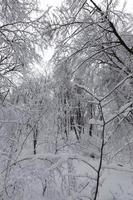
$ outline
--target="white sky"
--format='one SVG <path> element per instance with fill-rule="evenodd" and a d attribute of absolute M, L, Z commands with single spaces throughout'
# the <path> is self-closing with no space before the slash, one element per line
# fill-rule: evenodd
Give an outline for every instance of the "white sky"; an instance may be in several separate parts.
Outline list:
<path fill-rule="evenodd" d="M 119 0 L 119 2 L 122 6 L 123 5 L 125 1 L 126 2 L 126 6 L 125 9 L 128 13 L 129 12 L 133 14 L 133 0 Z"/>
<path fill-rule="evenodd" d="M 45 9 L 47 6 L 54 6 L 52 7 L 60 6 L 63 1 L 64 0 L 40 0 L 41 7 Z M 122 6 L 123 7 L 124 2 L 126 2 L 126 4 L 125 11 L 128 12 L 132 13 L 133 15 L 133 0 L 118 0 L 120 5 L 120 11 Z M 47 59 L 45 60 L 49 60 L 53 53 L 53 52 L 48 51 L 44 52 L 48 55 L 46 55 Z M 95 0 L 95 2 L 99 2 L 102 0 Z"/>
<path fill-rule="evenodd" d="M 39 0 L 40 2 L 41 7 L 42 9 L 46 9 L 48 5 L 49 6 L 57 7 L 61 5 L 62 2 L 63 4 L 63 0 Z M 120 7 L 120 11 L 123 6 L 124 2 L 126 2 L 126 4 L 125 11 L 133 14 L 133 0 L 125 0 L 127 1 L 123 0 L 118 0 L 120 5 L 119 9 Z M 45 51 L 44 52 L 44 62 L 46 62 L 47 63 L 52 56 L 54 52 L 54 49 L 50 48 Z M 95 0 L 96 4 L 97 3 L 101 1 L 103 0 Z M 41 69 L 38 71 L 43 71 L 42 67 L 40 66 L 39 68 Z"/>
<path fill-rule="evenodd" d="M 62 1 L 64 0 L 39 0 L 42 7 L 42 8 L 46 8 L 48 6 L 60 6 Z"/>
<path fill-rule="evenodd" d="M 64 1 L 62 0 L 40 0 L 40 1 L 42 8 L 46 8 L 48 6 L 55 6 L 53 7 L 58 6 L 59 6 L 62 4 L 60 3 Z M 122 4 L 123 6 L 124 2 L 128 3 L 126 5 L 126 11 L 132 13 L 133 13 L 133 0 L 118 0 L 121 6 Z M 95 0 L 95 2 L 100 2 L 100 0 Z"/>

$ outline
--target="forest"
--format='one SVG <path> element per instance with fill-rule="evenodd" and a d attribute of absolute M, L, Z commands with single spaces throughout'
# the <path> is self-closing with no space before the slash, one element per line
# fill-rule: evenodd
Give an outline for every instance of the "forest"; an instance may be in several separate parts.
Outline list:
<path fill-rule="evenodd" d="M 49 6 L 44 9 L 40 5 L 39 0 L 0 0 L 0 200 L 133 200 L 133 86 L 133 14 L 126 11 L 126 2 L 120 8 L 120 1 L 116 0 L 104 0 L 100 2 L 96 0 L 63 0 L 60 6 L 56 7 Z M 48 59 L 48 54 L 52 55 Z"/>

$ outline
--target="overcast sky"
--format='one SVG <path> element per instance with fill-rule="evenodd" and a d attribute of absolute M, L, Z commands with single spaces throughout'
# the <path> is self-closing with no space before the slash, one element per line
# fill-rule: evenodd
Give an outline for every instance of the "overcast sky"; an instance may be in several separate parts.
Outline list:
<path fill-rule="evenodd" d="M 39 0 L 40 2 L 40 4 L 42 9 L 46 9 L 47 6 L 52 6 L 57 7 L 55 6 L 60 6 L 63 1 L 64 0 Z M 124 2 L 126 2 L 126 9 L 125 7 L 126 12 L 129 12 L 133 14 L 133 0 L 125 0 L 127 1 L 123 0 L 119 0 L 120 6 L 119 5 L 120 11 L 123 6 Z M 53 54 L 54 53 L 54 49 L 53 48 L 49 48 L 45 51 L 44 52 L 44 62 L 50 61 L 49 60 Z M 95 2 L 99 2 L 103 0 L 95 0 Z M 43 70 L 38 70 L 41 71 Z"/>
<path fill-rule="evenodd" d="M 40 0 L 41 7 L 45 9 L 47 6 L 52 6 L 57 7 L 55 6 L 60 6 L 63 1 L 64 0 Z M 123 0 L 119 0 L 120 6 L 120 10 L 123 6 L 124 2 L 126 2 L 126 7 L 125 8 L 126 12 L 129 12 L 133 14 L 133 0 L 125 0 L 127 1 Z M 53 52 L 51 51 L 50 53 L 49 51 L 45 54 L 48 54 L 46 55 L 48 61 L 51 56 Z M 94 0 L 97 2 L 103 1 L 101 0 Z"/>
<path fill-rule="evenodd" d="M 62 4 L 60 3 L 64 1 L 62 0 L 40 0 L 41 4 L 41 5 L 44 9 L 47 5 L 54 6 L 58 6 Z M 127 3 L 126 6 L 126 11 L 132 13 L 133 13 L 133 0 L 125 0 L 127 1 L 123 0 L 119 0 L 120 5 L 123 5 L 125 1 Z M 101 0 L 96 0 L 96 2 L 100 1 Z"/>

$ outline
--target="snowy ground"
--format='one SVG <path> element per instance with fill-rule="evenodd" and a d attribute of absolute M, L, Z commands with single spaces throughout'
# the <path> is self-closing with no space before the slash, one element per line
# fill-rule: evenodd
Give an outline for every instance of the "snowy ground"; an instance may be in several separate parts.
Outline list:
<path fill-rule="evenodd" d="M 108 169 L 105 171 L 102 179 L 103 181 L 102 188 L 101 186 L 100 191 L 99 200 L 133 200 L 133 170 L 130 171 L 130 169 L 128 167 L 123 169 L 123 167 L 119 167 L 119 171 L 118 168 L 118 167 L 114 165 L 114 169 Z M 115 170 L 116 169 L 118 170 Z"/>

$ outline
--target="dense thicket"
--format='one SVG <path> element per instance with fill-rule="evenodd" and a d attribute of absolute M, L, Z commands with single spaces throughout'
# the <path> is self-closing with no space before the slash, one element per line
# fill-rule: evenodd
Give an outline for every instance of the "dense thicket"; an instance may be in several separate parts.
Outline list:
<path fill-rule="evenodd" d="M 133 95 L 133 74 L 132 70 L 133 60 L 132 16 L 123 10 L 118 9 L 118 1 L 104 1 L 99 6 L 96 1 L 90 0 L 86 1 L 82 0 L 65 0 L 60 8 L 49 10 L 42 14 L 38 9 L 36 1 L 7 1 L 3 0 L 1 3 L 0 48 L 1 55 L 0 59 L 1 93 L 0 130 L 1 158 L 0 171 L 1 175 L 0 190 L 0 196 L 3 200 L 14 199 L 18 200 L 39 199 L 54 200 L 52 199 L 64 200 L 91 199 L 95 200 L 106 199 L 104 192 L 105 183 L 101 187 L 101 182 L 108 177 L 107 169 L 122 170 L 129 171 L 125 166 L 130 167 L 130 173 L 132 173 L 132 164 L 133 160 L 132 153 L 133 147 L 132 143 Z M 37 49 L 46 47 L 48 44 L 55 47 L 55 52 L 48 64 L 49 68 L 48 72 L 37 78 L 31 70 L 31 63 L 33 67 L 35 62 L 40 60 Z M 116 198 L 122 200 L 123 196 L 118 192 L 118 194 L 111 193 L 110 199 Z M 19 81 L 18 78 L 20 74 L 24 78 Z M 132 194 L 127 191 L 127 199 Z M 15 81 L 17 83 L 15 87 L 12 86 Z"/>

